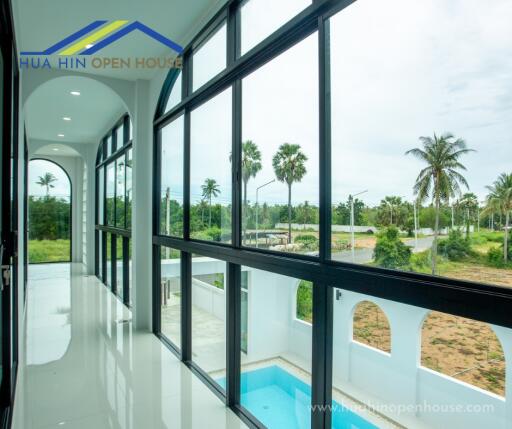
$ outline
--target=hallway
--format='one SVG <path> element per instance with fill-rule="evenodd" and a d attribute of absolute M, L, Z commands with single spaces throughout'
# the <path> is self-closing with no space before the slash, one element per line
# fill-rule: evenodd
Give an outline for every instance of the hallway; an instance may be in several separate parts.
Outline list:
<path fill-rule="evenodd" d="M 13 427 L 18 429 L 75 428 L 240 428 L 246 426 L 151 333 L 133 332 L 130 311 L 93 276 L 82 275 L 82 264 L 30 265 L 27 298 L 26 333 L 21 335 L 22 351 L 18 388 L 15 404 Z"/>

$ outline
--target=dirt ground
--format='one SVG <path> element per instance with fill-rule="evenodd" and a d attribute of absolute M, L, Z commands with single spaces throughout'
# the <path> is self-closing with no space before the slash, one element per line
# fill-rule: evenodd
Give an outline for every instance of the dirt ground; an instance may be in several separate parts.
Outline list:
<path fill-rule="evenodd" d="M 425 321 L 422 333 L 422 345 L 421 364 L 426 367 L 471 384 L 491 392 L 504 396 L 505 392 L 505 364 L 503 351 L 498 339 L 488 324 L 468 319 L 437 312 L 432 312 Z M 357 308 L 354 317 L 354 339 L 360 342 L 390 353 L 390 331 L 388 321 L 381 309 L 371 302 L 363 302 Z"/>
<path fill-rule="evenodd" d="M 482 283 L 498 285 L 499 286 L 512 287 L 512 270 L 508 269 L 504 269 L 494 268 L 482 265 L 472 265 L 464 266 L 464 264 L 457 264 L 458 266 L 454 269 L 439 272 L 440 275 L 458 279 L 472 281 Z"/>

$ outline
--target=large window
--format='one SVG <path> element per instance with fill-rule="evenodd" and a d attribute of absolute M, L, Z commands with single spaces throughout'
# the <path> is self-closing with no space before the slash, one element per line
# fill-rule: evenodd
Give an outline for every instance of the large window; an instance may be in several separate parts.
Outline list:
<path fill-rule="evenodd" d="M 472 281 L 512 286 L 511 268 L 504 253 L 506 214 L 511 208 L 504 209 L 499 202 L 504 188 L 512 188 L 512 178 L 503 138 L 512 131 L 509 112 L 501 100 L 501 79 L 512 76 L 512 67 L 497 59 L 511 54 L 510 31 L 498 16 L 509 16 L 512 8 L 499 0 L 486 3 L 486 16 L 476 20 L 473 2 L 456 2 L 449 6 L 442 2 L 421 2 L 360 0 L 331 19 L 332 129 L 332 256 L 334 260 L 437 275 Z M 399 27 L 388 16 L 398 10 L 405 19 Z"/>
<path fill-rule="evenodd" d="M 224 69 L 226 65 L 225 55 L 227 43 L 227 33 L 226 26 L 224 23 L 197 51 L 193 56 L 193 61 L 194 65 L 193 70 L 193 88 L 194 90 L 200 87 Z"/>
<path fill-rule="evenodd" d="M 153 243 L 158 248 L 153 293 L 156 308 L 161 310 L 155 331 L 205 383 L 245 420 L 271 428 L 424 427 L 482 428 L 507 426 L 507 368 L 511 340 L 510 235 L 511 195 L 509 95 L 512 5 L 502 0 L 488 2 L 379 0 L 287 1 L 250 0 L 228 3 L 183 53 L 183 81 L 171 70 L 160 96 L 172 105 L 155 116 L 155 171 Z"/>
<path fill-rule="evenodd" d="M 161 331 L 177 348 L 181 348 L 181 269 L 180 252 L 174 249 L 167 247 L 161 247 L 160 278 L 160 301 L 161 305 L 160 320 Z"/>
<path fill-rule="evenodd" d="M 191 113 L 191 177 L 190 181 L 191 203 L 191 237 L 203 240 L 226 242 L 231 242 L 231 197 L 232 193 L 231 178 L 231 90 L 226 90 L 201 106 Z"/>
<path fill-rule="evenodd" d="M 226 329 L 225 325 L 226 305 L 226 293 L 225 289 L 226 273 L 226 263 L 219 260 L 198 255 L 192 255 L 192 350 L 193 360 L 205 371 L 210 375 L 215 382 L 222 386 L 226 368 Z"/>
<path fill-rule="evenodd" d="M 183 169 L 183 154 L 184 147 L 183 140 L 184 118 L 181 116 L 161 130 L 161 184 L 160 197 L 161 201 L 160 214 L 160 232 L 165 235 L 183 237 L 183 195 L 184 187 L 183 180 L 184 176 Z M 169 168 L 171 164 L 174 168 Z"/>
<path fill-rule="evenodd" d="M 28 263 L 71 262 L 72 207 L 71 182 L 65 170 L 54 162 L 42 159 L 34 159 L 29 162 L 28 193 Z"/>
<path fill-rule="evenodd" d="M 96 232 L 97 265 L 95 270 L 99 279 L 105 282 L 128 307 L 131 302 L 130 286 L 131 282 L 131 242 L 130 238 L 132 201 L 132 176 L 133 160 L 131 135 L 132 135 L 130 118 L 126 114 L 118 121 L 103 139 L 98 149 L 97 164 Z"/>
<path fill-rule="evenodd" d="M 303 67 L 304 60 L 317 58 L 318 35 L 314 34 L 244 79 L 242 86 L 243 101 L 242 106 L 242 211 L 243 245 L 279 251 L 294 252 L 314 255 L 318 253 L 318 213 L 319 201 L 318 168 L 318 70 L 313 67 Z"/>

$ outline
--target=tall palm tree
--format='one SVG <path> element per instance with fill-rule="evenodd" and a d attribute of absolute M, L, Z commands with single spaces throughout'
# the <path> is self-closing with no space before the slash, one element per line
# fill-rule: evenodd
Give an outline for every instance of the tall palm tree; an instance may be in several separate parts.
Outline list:
<path fill-rule="evenodd" d="M 436 274 L 436 264 L 439 229 L 440 204 L 461 193 L 461 185 L 469 189 L 466 179 L 460 172 L 466 170 L 465 166 L 459 161 L 461 157 L 473 151 L 467 148 L 466 142 L 462 139 L 457 139 L 450 133 L 446 133 L 440 136 L 422 137 L 418 138 L 422 144 L 422 148 L 415 148 L 407 151 L 406 155 L 411 154 L 428 165 L 420 171 L 414 186 L 414 192 L 420 202 L 431 196 L 435 206 L 435 218 L 434 239 L 432 247 L 432 274 Z"/>
<path fill-rule="evenodd" d="M 211 213 L 212 197 L 217 197 L 220 193 L 220 189 L 215 179 L 207 178 L 202 186 L 202 197 L 209 201 L 209 229 L 211 226 Z"/>
<path fill-rule="evenodd" d="M 52 173 L 48 172 L 43 175 L 44 176 L 39 176 L 37 182 L 35 183 L 43 187 L 46 187 L 46 196 L 48 197 L 50 192 L 50 188 L 54 188 L 54 186 L 52 183 L 57 181 L 57 179 Z"/>
<path fill-rule="evenodd" d="M 287 143 L 285 143 L 280 146 L 278 151 L 273 158 L 273 167 L 278 180 L 287 184 L 288 188 L 288 243 L 291 243 L 291 221 L 292 217 L 291 212 L 291 194 L 292 184 L 296 182 L 300 182 L 307 172 L 305 164 L 308 158 L 302 151 L 300 145 Z"/>
<path fill-rule="evenodd" d="M 510 224 L 510 213 L 512 210 L 512 174 L 502 173 L 492 185 L 487 187 L 489 194 L 487 197 L 487 205 L 483 212 L 487 214 L 497 212 L 505 216 L 504 251 L 504 260 L 506 264 L 508 261 L 508 239 Z"/>
<path fill-rule="evenodd" d="M 470 228 L 470 224 L 471 212 L 475 212 L 478 208 L 478 199 L 475 194 L 470 192 L 471 193 L 464 193 L 458 201 L 457 205 L 464 210 L 465 214 L 464 214 L 466 222 L 466 238 L 469 238 Z"/>
<path fill-rule="evenodd" d="M 247 210 L 247 186 L 250 179 L 255 177 L 262 168 L 261 159 L 261 153 L 256 144 L 252 140 L 248 140 L 242 143 L 242 171 L 243 193 L 243 204 L 245 216 L 244 229 L 244 241 L 246 240 L 247 218 L 248 215 Z"/>

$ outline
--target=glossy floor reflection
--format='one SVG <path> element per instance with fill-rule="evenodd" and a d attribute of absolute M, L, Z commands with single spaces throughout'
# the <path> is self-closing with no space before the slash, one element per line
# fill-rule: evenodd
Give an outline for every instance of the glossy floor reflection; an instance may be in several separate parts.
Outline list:
<path fill-rule="evenodd" d="M 75 428 L 125 428 L 129 429 L 148 428 L 241 428 L 246 426 L 201 382 L 152 334 L 132 331 L 131 312 L 95 278 L 82 275 L 80 263 L 30 266 L 26 315 L 26 333 L 23 339 L 25 350 L 20 369 L 15 404 L 13 427 L 17 429 Z"/>

